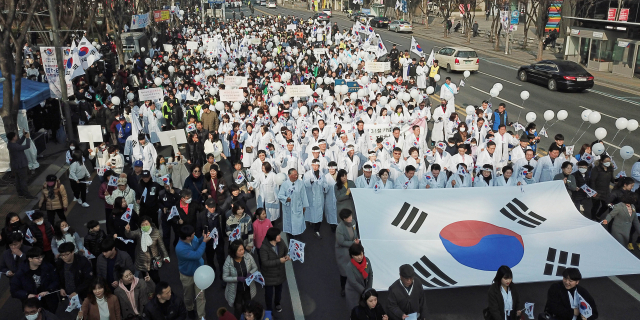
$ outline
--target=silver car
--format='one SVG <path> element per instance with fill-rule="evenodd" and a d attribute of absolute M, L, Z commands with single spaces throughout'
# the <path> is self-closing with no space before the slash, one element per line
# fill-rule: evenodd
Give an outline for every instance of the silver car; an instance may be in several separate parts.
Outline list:
<path fill-rule="evenodd" d="M 412 32 L 413 28 L 410 22 L 405 21 L 401 20 L 396 20 L 389 23 L 388 28 L 389 31 L 402 32 Z"/>

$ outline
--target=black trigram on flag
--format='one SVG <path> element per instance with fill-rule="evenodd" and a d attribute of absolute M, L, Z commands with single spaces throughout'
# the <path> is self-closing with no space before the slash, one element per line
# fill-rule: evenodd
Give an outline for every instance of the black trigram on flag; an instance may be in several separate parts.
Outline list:
<path fill-rule="evenodd" d="M 535 228 L 543 222 L 547 219 L 543 217 L 529 210 L 529 209 L 526 205 L 516 198 L 515 198 L 499 211 L 504 215 L 504 216 L 524 226 L 531 228 Z"/>
<path fill-rule="evenodd" d="M 409 231 L 416 234 L 424 222 L 428 215 L 428 214 L 415 207 L 411 208 L 412 207 L 409 203 L 405 202 L 399 212 L 395 219 L 392 221 L 392 225 L 398 227 L 399 225 L 401 229 L 406 230 L 413 224 L 413 225 Z M 408 218 L 404 219 L 407 213 L 409 212 Z M 399 224 L 404 220 L 405 223 Z M 418 212 L 420 213 L 418 217 Z"/>
<path fill-rule="evenodd" d="M 548 248 L 547 262 L 545 266 L 543 274 L 546 275 L 553 276 L 555 273 L 555 276 L 562 276 L 563 271 L 568 267 L 579 267 L 580 258 L 580 254 L 572 253 L 569 261 L 569 253 L 565 251 L 559 251 L 553 248 Z M 554 267 L 556 271 L 554 274 Z"/>
<path fill-rule="evenodd" d="M 419 261 L 414 263 L 413 266 L 417 272 L 417 275 L 421 280 L 424 286 L 432 288 L 445 287 L 452 286 L 458 283 L 452 279 L 443 272 L 433 263 L 424 255 Z"/>

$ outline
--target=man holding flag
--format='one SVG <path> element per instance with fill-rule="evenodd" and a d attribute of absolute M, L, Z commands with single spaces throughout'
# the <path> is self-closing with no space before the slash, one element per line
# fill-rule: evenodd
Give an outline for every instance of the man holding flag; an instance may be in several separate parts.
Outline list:
<path fill-rule="evenodd" d="M 416 40 L 415 37 L 412 36 L 411 48 L 411 52 L 415 53 L 417 55 L 422 58 L 426 57 L 425 56 L 425 54 L 421 47 Z"/>
<path fill-rule="evenodd" d="M 589 319 L 593 320 L 598 318 L 598 313 L 595 301 L 586 289 L 578 285 L 582 277 L 580 271 L 576 268 L 566 268 L 562 274 L 563 278 L 562 282 L 557 282 L 551 285 L 549 289 L 545 309 L 546 312 L 558 320 L 585 320 Z"/>

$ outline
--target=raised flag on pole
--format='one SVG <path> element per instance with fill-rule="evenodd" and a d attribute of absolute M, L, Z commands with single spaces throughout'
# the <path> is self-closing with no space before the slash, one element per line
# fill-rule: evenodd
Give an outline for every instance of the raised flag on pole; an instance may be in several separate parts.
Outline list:
<path fill-rule="evenodd" d="M 429 67 L 433 66 L 435 60 L 435 56 L 433 48 L 428 58 L 426 63 Z"/>
<path fill-rule="evenodd" d="M 179 217 L 179 213 L 176 206 L 173 206 L 171 209 L 170 213 L 167 219 L 167 221 L 169 221 L 175 217 Z"/>
<path fill-rule="evenodd" d="M 425 53 L 424 52 L 417 41 L 416 41 L 415 37 L 412 36 L 411 47 L 411 52 L 412 52 L 423 58 L 425 57 Z"/>
<path fill-rule="evenodd" d="M 74 41 L 72 39 L 72 45 L 70 49 L 64 58 L 65 76 L 66 81 L 70 82 L 73 79 L 78 76 L 84 75 L 85 73 L 80 62 L 80 58 L 78 53 L 78 49 Z M 65 53 L 67 52 L 65 49 Z"/>
<path fill-rule="evenodd" d="M 377 40 L 378 42 L 377 47 L 378 47 L 375 53 L 378 58 L 384 55 L 388 52 L 384 44 L 382 39 L 379 34 L 376 34 Z"/>
<path fill-rule="evenodd" d="M 30 221 L 34 221 L 33 220 L 32 216 L 35 211 L 36 210 L 28 210 L 30 211 L 25 211 L 25 215 L 27 215 L 27 217 L 28 217 Z"/>
<path fill-rule="evenodd" d="M 102 56 L 96 48 L 83 36 L 83 37 L 78 46 L 78 54 L 80 58 L 80 62 L 83 68 L 86 69 L 90 67 L 95 61 L 99 60 Z"/>

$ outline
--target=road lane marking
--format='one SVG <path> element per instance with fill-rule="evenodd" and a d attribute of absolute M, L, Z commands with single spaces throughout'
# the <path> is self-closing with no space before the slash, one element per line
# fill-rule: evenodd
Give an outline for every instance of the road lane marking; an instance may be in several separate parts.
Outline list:
<path fill-rule="evenodd" d="M 500 66 L 510 69 L 518 71 L 517 70 L 520 68 L 513 66 L 511 66 L 500 63 L 493 61 L 492 61 L 488 58 L 482 58 L 481 56 L 480 60 L 486 62 Z"/>
<path fill-rule="evenodd" d="M 619 278 L 615 276 L 609 276 L 608 278 L 630 295 L 635 299 L 640 302 L 640 293 L 639 293 L 632 288 Z"/>
<path fill-rule="evenodd" d="M 499 97 L 499 96 L 494 99 L 497 99 L 506 102 L 521 109 L 523 109 L 525 108 L 517 104 L 502 98 Z M 490 96 L 490 93 L 482 90 L 476 87 L 473 86 L 469 86 L 472 88 L 478 91 Z"/>
<path fill-rule="evenodd" d="M 586 110 L 590 110 L 599 112 L 600 114 L 617 120 L 618 118 L 608 114 L 601 112 L 597 110 L 595 110 L 582 106 L 578 106 L 578 107 Z"/>
<path fill-rule="evenodd" d="M 509 81 L 493 75 L 479 71 L 478 72 L 478 73 L 492 77 L 500 80 L 514 85 L 522 87 L 521 86 L 523 85 L 513 82 Z"/>
<path fill-rule="evenodd" d="M 285 264 L 287 283 L 288 286 L 295 320 L 305 320 L 304 314 L 300 297 L 300 294 L 294 272 L 292 262 L 288 260 Z M 281 232 L 281 237 L 284 243 L 288 243 L 287 236 L 285 232 Z"/>
<path fill-rule="evenodd" d="M 630 100 L 626 98 L 617 96 L 612 94 L 607 93 L 592 89 L 588 89 L 587 91 L 590 92 L 605 96 L 606 97 L 614 99 L 620 101 L 626 102 L 633 105 L 640 106 L 640 102 Z"/>

